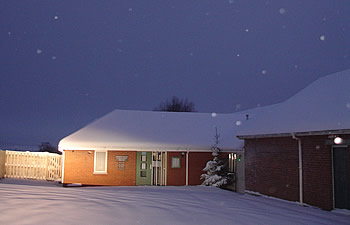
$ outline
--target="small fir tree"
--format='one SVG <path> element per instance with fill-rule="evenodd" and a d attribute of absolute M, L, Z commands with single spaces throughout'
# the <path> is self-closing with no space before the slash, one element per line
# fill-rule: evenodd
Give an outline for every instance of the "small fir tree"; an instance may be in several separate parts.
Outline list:
<path fill-rule="evenodd" d="M 220 159 L 220 148 L 218 147 L 220 135 L 217 133 L 217 129 L 216 128 L 215 143 L 212 147 L 212 152 L 213 158 L 214 159 L 207 162 L 205 168 L 202 170 L 206 172 L 207 173 L 202 174 L 200 178 L 204 180 L 202 184 L 202 185 L 209 186 L 221 187 L 227 184 L 228 182 L 228 175 L 227 171 L 225 167 L 224 161 Z"/>

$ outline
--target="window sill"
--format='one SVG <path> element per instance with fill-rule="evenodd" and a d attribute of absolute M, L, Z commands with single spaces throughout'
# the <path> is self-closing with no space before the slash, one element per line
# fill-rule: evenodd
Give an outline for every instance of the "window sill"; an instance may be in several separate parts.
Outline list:
<path fill-rule="evenodd" d="M 99 175 L 103 174 L 101 175 L 105 174 L 105 175 L 109 173 L 106 172 L 93 172 L 93 174 Z"/>

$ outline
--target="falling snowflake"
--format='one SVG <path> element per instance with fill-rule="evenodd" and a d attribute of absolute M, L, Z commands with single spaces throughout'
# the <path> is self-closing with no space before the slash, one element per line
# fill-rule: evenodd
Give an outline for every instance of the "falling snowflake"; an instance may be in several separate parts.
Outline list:
<path fill-rule="evenodd" d="M 294 65 L 294 68 L 297 69 L 298 69 L 299 66 L 298 65 Z"/>
<path fill-rule="evenodd" d="M 325 21 L 327 20 L 325 16 L 322 20 Z"/>
<path fill-rule="evenodd" d="M 230 4 L 233 4 L 234 2 L 234 0 L 228 0 L 229 5 Z"/>
<path fill-rule="evenodd" d="M 189 55 L 192 56 L 194 55 L 193 52 L 190 52 Z"/>
<path fill-rule="evenodd" d="M 41 49 L 37 49 L 36 52 L 37 54 L 41 54 L 42 52 L 42 50 Z"/>
<path fill-rule="evenodd" d="M 235 125 L 236 123 L 236 126 L 238 126 L 242 125 L 242 122 L 240 121 L 236 121 Z"/>
<path fill-rule="evenodd" d="M 264 75 L 267 74 L 267 70 L 264 69 L 260 72 Z"/>
<path fill-rule="evenodd" d="M 53 19 L 58 20 L 59 17 L 57 15 L 53 17 L 55 18 Z"/>
<path fill-rule="evenodd" d="M 10 32 L 8 32 L 8 36 L 11 36 L 12 33 Z"/>
<path fill-rule="evenodd" d="M 245 32 L 249 32 L 249 29 L 245 29 Z"/>
<path fill-rule="evenodd" d="M 347 103 L 346 106 L 349 110 L 350 108 L 350 103 Z"/>
<path fill-rule="evenodd" d="M 317 146 L 315 147 L 317 150 L 321 148 L 320 147 L 319 145 L 315 145 Z"/>
<path fill-rule="evenodd" d="M 208 16 L 209 16 L 209 12 L 206 12 L 205 15 Z"/>
<path fill-rule="evenodd" d="M 282 8 L 280 8 L 279 11 L 280 14 L 285 14 L 286 13 L 286 9 Z"/>
<path fill-rule="evenodd" d="M 212 117 L 216 117 L 217 115 L 214 111 L 211 115 Z"/>
<path fill-rule="evenodd" d="M 240 104 L 236 104 L 235 108 L 236 106 L 236 110 L 240 109 L 241 107 L 241 105 Z"/>
<path fill-rule="evenodd" d="M 325 35 L 321 35 L 320 38 L 320 40 L 324 41 L 325 39 Z"/>
<path fill-rule="evenodd" d="M 51 56 L 52 60 L 56 60 L 56 56 L 52 56 L 52 58 Z"/>
<path fill-rule="evenodd" d="M 237 54 L 237 57 L 241 56 L 239 55 L 241 54 Z"/>
<path fill-rule="evenodd" d="M 134 10 L 131 8 L 129 8 L 128 11 L 131 12 Z"/>

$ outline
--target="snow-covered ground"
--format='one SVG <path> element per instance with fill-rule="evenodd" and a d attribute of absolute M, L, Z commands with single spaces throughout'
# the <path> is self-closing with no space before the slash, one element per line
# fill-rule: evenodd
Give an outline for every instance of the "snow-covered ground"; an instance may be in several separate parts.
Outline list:
<path fill-rule="evenodd" d="M 189 224 L 193 225 L 250 224 L 331 224 L 350 224 L 350 215 L 345 215 L 313 208 L 300 206 L 296 203 L 286 202 L 268 198 L 231 192 L 212 187 L 193 186 L 187 187 L 147 187 L 143 186 L 127 187 L 77 187 L 63 188 L 58 183 L 42 181 L 3 179 L 0 182 L 0 224 L 109 224 L 132 225 L 142 224 L 163 225 Z"/>

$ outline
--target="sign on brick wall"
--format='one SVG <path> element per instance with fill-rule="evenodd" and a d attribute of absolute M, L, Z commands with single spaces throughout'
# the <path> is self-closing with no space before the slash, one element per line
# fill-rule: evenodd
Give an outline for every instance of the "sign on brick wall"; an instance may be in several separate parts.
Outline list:
<path fill-rule="evenodd" d="M 128 156 L 116 156 L 116 161 L 120 162 L 124 162 L 128 161 Z"/>

